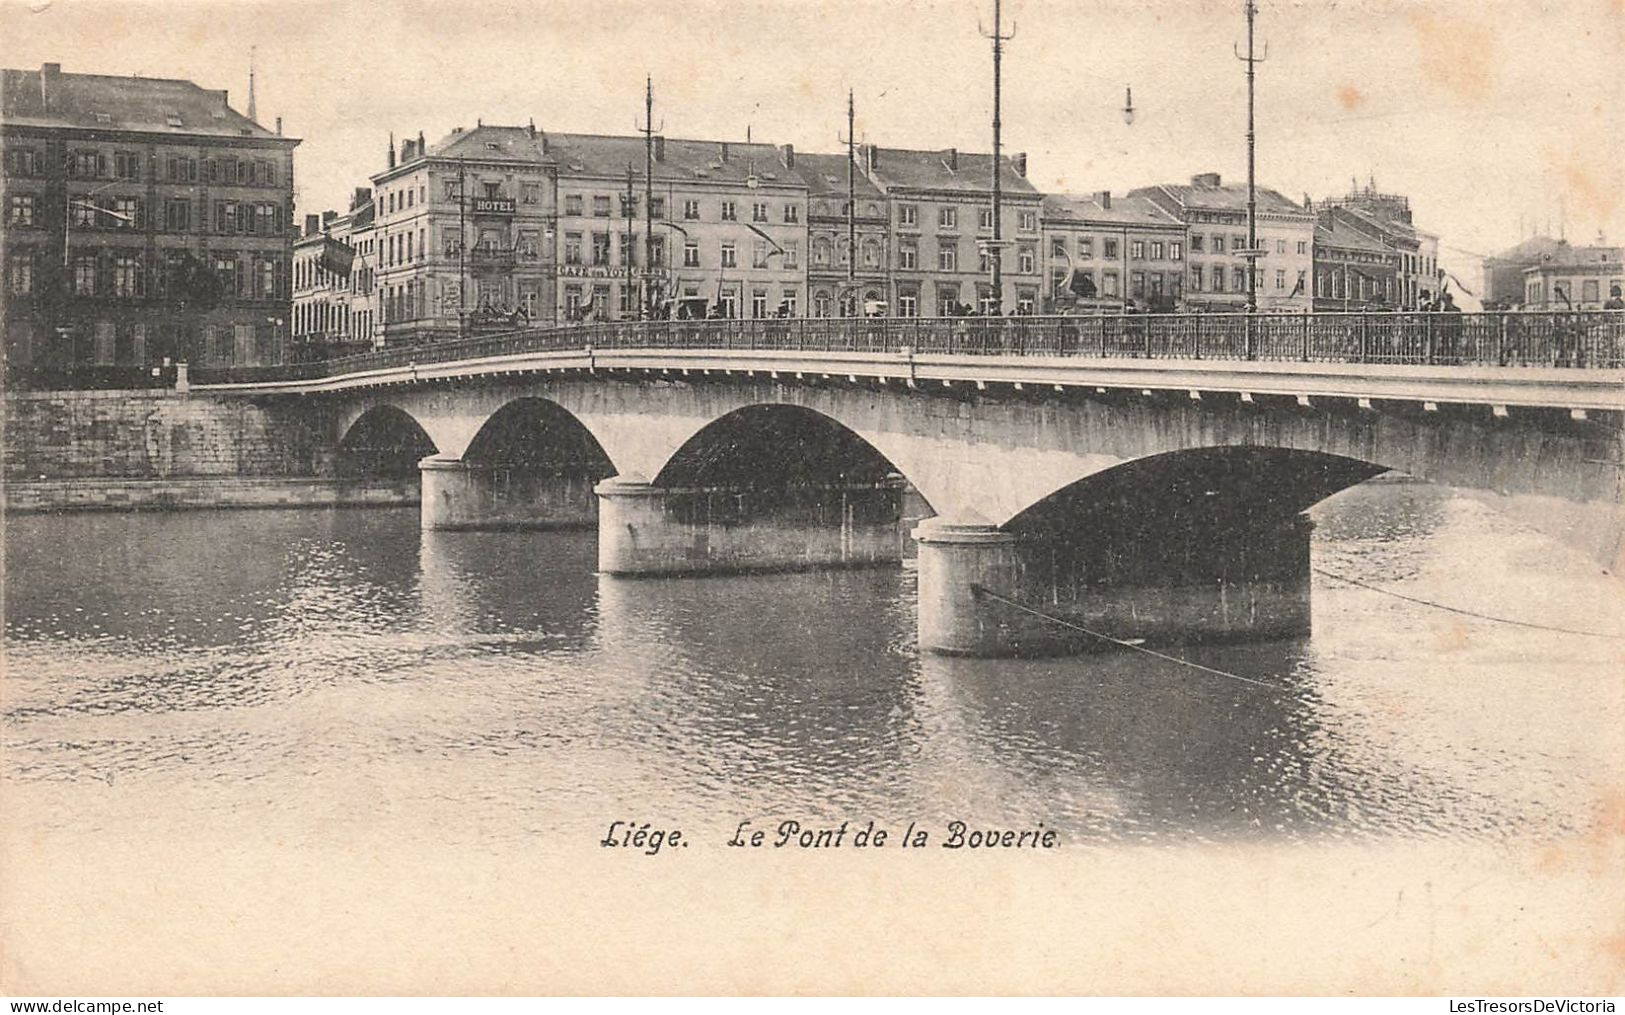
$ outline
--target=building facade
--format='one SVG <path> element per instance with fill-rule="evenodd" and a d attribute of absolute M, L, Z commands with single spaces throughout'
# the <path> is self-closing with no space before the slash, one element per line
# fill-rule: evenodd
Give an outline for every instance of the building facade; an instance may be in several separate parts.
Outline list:
<path fill-rule="evenodd" d="M 1130 196 L 1148 199 L 1183 223 L 1187 230 L 1185 302 L 1190 310 L 1237 311 L 1245 308 L 1248 294 L 1247 221 L 1247 187 L 1223 184 L 1220 174 L 1208 173 L 1193 177 L 1189 185 L 1161 185 L 1133 190 Z M 1257 260 L 1257 305 L 1260 310 L 1307 310 L 1311 302 L 1309 277 L 1312 267 L 1315 215 L 1273 190 L 1258 186 L 1256 192 L 1256 235 L 1261 254 Z"/>
<path fill-rule="evenodd" d="M 1542 234 L 1528 238 L 1495 256 L 1485 258 L 1482 263 L 1482 297 L 1487 307 L 1510 308 L 1521 306 L 1526 300 L 1526 270 L 1541 264 L 1564 246 L 1565 242 Z"/>
<path fill-rule="evenodd" d="M 549 237 L 555 223 L 555 167 L 535 126 L 478 125 L 472 129 L 458 128 L 433 147 L 421 135 L 403 142 L 398 157 L 392 139 L 386 169 L 371 178 L 373 193 L 372 234 L 380 345 L 418 344 L 452 339 L 479 329 L 549 322 L 553 296 L 553 258 Z"/>
<path fill-rule="evenodd" d="M 1313 250 L 1313 309 L 1332 311 L 1382 308 L 1395 309 L 1403 291 L 1400 262 L 1405 253 L 1371 234 L 1350 224 L 1334 209 L 1323 211 L 1316 226 Z"/>
<path fill-rule="evenodd" d="M 773 145 L 674 138 L 548 133 L 545 145 L 558 166 L 558 226 L 555 253 L 558 276 L 556 316 L 560 319 L 634 320 L 647 304 L 659 313 L 678 298 L 691 305 L 703 299 L 710 313 L 729 318 L 760 318 L 806 312 L 807 187 L 799 176 L 781 163 L 781 152 Z"/>
<path fill-rule="evenodd" d="M 1560 240 L 1557 246 L 1523 271 L 1524 288 L 1522 309 L 1552 311 L 1601 309 L 1615 286 L 1625 287 L 1625 262 L 1621 261 L 1625 249 L 1614 246 L 1576 246 Z"/>
<path fill-rule="evenodd" d="M 376 279 L 378 254 L 374 228 L 374 206 L 369 188 L 356 188 L 348 213 L 307 214 L 300 237 L 295 241 L 292 262 L 291 358 L 301 361 L 318 360 L 382 348 L 381 305 Z"/>
<path fill-rule="evenodd" d="M 1167 312 L 1182 306 L 1186 255 L 1186 229 L 1180 221 L 1145 197 L 1114 197 L 1108 190 L 1090 195 L 1044 195 L 1042 206 L 1042 238 L 1045 310 L 1084 309 L 1119 311 L 1131 307 Z"/>
<path fill-rule="evenodd" d="M 1026 178 L 1026 154 L 1002 157 L 1000 166 L 1002 251 L 993 251 L 992 156 L 956 150 L 916 150 L 863 145 L 861 159 L 865 175 L 886 198 L 889 226 L 891 277 L 890 312 L 900 316 L 944 316 L 972 311 L 1038 312 L 1043 284 L 1041 255 L 1041 196 Z M 993 256 L 1001 257 L 1001 294 L 994 301 L 991 272 Z"/>
<path fill-rule="evenodd" d="M 789 146 L 781 147 L 781 162 L 802 179 L 808 190 L 806 280 L 809 302 L 804 315 L 817 317 L 854 316 L 864 313 L 896 314 L 899 309 L 891 303 L 891 274 L 899 266 L 892 261 L 887 203 L 883 193 L 846 154 L 797 153 Z"/>
<path fill-rule="evenodd" d="M 1361 233 L 1393 250 L 1395 262 L 1393 295 L 1385 301 L 1397 309 L 1418 309 L 1426 299 L 1436 295 L 1441 285 L 1441 275 L 1438 260 L 1438 237 L 1416 227 L 1407 196 L 1379 192 L 1373 181 L 1363 188 L 1352 186 L 1347 196 L 1325 199 L 1314 207 L 1319 222 L 1337 221 L 1339 230 Z"/>
<path fill-rule="evenodd" d="M 294 140 L 268 130 L 230 108 L 227 92 L 206 90 L 189 81 L 66 73 L 55 63 L 37 70 L 4 70 L 0 142 L 4 155 L 4 216 L 5 354 L 7 373 L 18 383 L 71 384 L 148 370 L 170 360 L 206 367 L 273 365 L 284 360 L 288 324 Z"/>

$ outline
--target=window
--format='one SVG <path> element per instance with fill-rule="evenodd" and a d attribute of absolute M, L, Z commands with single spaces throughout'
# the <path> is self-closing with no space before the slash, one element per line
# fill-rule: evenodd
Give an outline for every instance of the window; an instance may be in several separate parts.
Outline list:
<path fill-rule="evenodd" d="M 736 214 L 736 207 L 734 201 L 723 201 L 721 204 L 721 219 L 725 221 L 735 221 L 737 217 Z"/>
<path fill-rule="evenodd" d="M 457 181 L 453 179 L 443 180 L 443 195 L 446 200 L 456 200 L 459 196 L 459 191 Z"/>
<path fill-rule="evenodd" d="M 783 221 L 788 224 L 799 222 L 799 206 L 793 203 L 788 203 L 784 206 L 783 215 Z"/>
<path fill-rule="evenodd" d="M 978 228 L 984 230 L 992 230 L 994 221 L 993 213 L 991 208 L 982 208 L 978 210 Z"/>
<path fill-rule="evenodd" d="M 1215 233 L 1211 238 L 1210 248 L 1212 253 L 1217 254 L 1221 254 L 1225 252 L 1225 240 L 1223 236 Z"/>
<path fill-rule="evenodd" d="M 140 178 L 140 157 L 137 152 L 115 152 L 114 161 L 114 173 L 116 177 L 121 179 L 136 180 Z"/>
<path fill-rule="evenodd" d="M 1232 251 L 1238 251 L 1246 249 L 1247 240 L 1245 236 L 1239 234 L 1232 237 Z"/>
<path fill-rule="evenodd" d="M 28 176 L 35 175 L 39 170 L 37 155 L 34 149 L 24 148 L 15 148 L 5 151 L 5 167 L 11 174 L 19 176 Z"/>
<path fill-rule="evenodd" d="M 94 228 L 97 224 L 97 207 L 87 198 L 74 198 L 70 202 L 72 227 Z"/>
<path fill-rule="evenodd" d="M 592 237 L 592 265 L 608 265 L 610 261 L 610 232 L 593 232 Z"/>
<path fill-rule="evenodd" d="M 1234 292 L 1247 292 L 1247 275 L 1245 269 L 1238 267 L 1232 270 L 1232 287 Z"/>
<path fill-rule="evenodd" d="M 1145 257 L 1145 245 L 1144 241 L 1138 240 L 1131 241 L 1131 260 L 1143 260 Z"/>
<path fill-rule="evenodd" d="M 271 298 L 277 296 L 275 278 L 276 263 L 271 260 L 261 260 L 258 264 L 258 284 L 257 291 L 259 296 L 263 298 Z"/>
<path fill-rule="evenodd" d="M 899 258 L 899 268 L 905 270 L 913 270 L 917 268 L 917 245 L 912 242 L 899 244 L 898 254 Z"/>
<path fill-rule="evenodd" d="M 534 204 L 539 203 L 540 189 L 538 184 L 532 183 L 524 183 L 522 186 L 522 197 L 523 203 L 530 204 Z"/>
<path fill-rule="evenodd" d="M 953 271 L 957 270 L 957 244 L 952 239 L 938 238 L 938 270 Z"/>
<path fill-rule="evenodd" d="M 72 286 L 74 295 L 94 295 L 96 290 L 96 276 L 97 260 L 95 254 L 79 254 L 74 257 L 72 263 Z"/>
<path fill-rule="evenodd" d="M 638 203 L 636 195 L 621 194 L 619 197 L 619 213 L 621 217 L 636 217 L 638 209 Z"/>
<path fill-rule="evenodd" d="M 1018 272 L 1028 274 L 1036 272 L 1036 251 L 1032 246 L 1026 245 L 1018 248 Z"/>
<path fill-rule="evenodd" d="M 238 272 L 238 263 L 235 256 L 216 254 L 213 264 L 214 272 L 219 280 L 225 295 L 233 297 L 240 295 L 240 284 Z"/>
<path fill-rule="evenodd" d="M 684 216 L 685 220 L 698 220 L 700 217 L 700 202 L 697 200 L 684 200 Z"/>
<path fill-rule="evenodd" d="M 649 203 L 649 214 L 655 219 L 664 219 L 666 216 L 665 209 L 664 198 L 660 197 L 651 197 Z"/>
<path fill-rule="evenodd" d="M 120 254 L 113 259 L 113 295 L 120 297 L 135 297 L 144 295 L 144 283 L 140 258 L 132 254 Z"/>
<path fill-rule="evenodd" d="M 10 291 L 15 294 L 27 294 L 33 291 L 33 258 L 22 251 L 17 251 L 8 261 L 9 275 L 8 283 Z"/>
<path fill-rule="evenodd" d="M 830 264 L 831 247 L 830 242 L 826 237 L 816 237 L 812 243 L 812 264 L 816 267 L 824 267 Z"/>
<path fill-rule="evenodd" d="M 904 291 L 898 293 L 898 309 L 900 317 L 917 317 L 918 309 L 918 296 L 916 292 L 910 291 Z"/>
<path fill-rule="evenodd" d="M 165 211 L 165 229 L 173 232 L 184 231 L 190 229 L 190 215 L 191 207 L 189 201 L 171 199 L 166 202 Z"/>
<path fill-rule="evenodd" d="M 31 194 L 11 195 L 8 202 L 7 221 L 8 225 L 15 226 L 33 226 L 35 222 L 35 196 Z"/>
<path fill-rule="evenodd" d="M 1164 244 L 1159 241 L 1152 241 L 1149 245 L 1150 260 L 1164 260 Z"/>
<path fill-rule="evenodd" d="M 873 238 L 863 240 L 861 251 L 862 263 L 864 268 L 874 269 L 880 267 L 880 254 L 879 245 Z"/>
<path fill-rule="evenodd" d="M 756 318 L 765 318 L 768 313 L 768 294 L 766 289 L 753 289 L 751 299 L 751 317 Z"/>
<path fill-rule="evenodd" d="M 1174 241 L 1169 244 L 1169 259 L 1176 262 L 1183 260 L 1183 243 L 1179 241 Z"/>
<path fill-rule="evenodd" d="M 1211 272 L 1212 278 L 1211 291 L 1217 293 L 1221 293 L 1225 291 L 1225 277 L 1223 265 L 1213 265 Z"/>
<path fill-rule="evenodd" d="M 730 241 L 721 242 L 720 253 L 720 263 L 722 267 L 737 267 L 737 262 L 736 247 L 734 242 Z"/>
<path fill-rule="evenodd" d="M 984 274 L 991 272 L 993 264 L 994 256 L 992 252 L 986 249 L 979 250 L 979 271 Z"/>
<path fill-rule="evenodd" d="M 277 206 L 272 204 L 260 204 L 255 207 L 255 215 L 258 233 L 262 235 L 274 235 L 277 231 Z M 408 257 L 410 257 L 410 234 L 408 234 Z"/>
<path fill-rule="evenodd" d="M 1300 256 L 1309 254 L 1308 245 L 1308 241 L 1297 241 L 1297 252 Z"/>
<path fill-rule="evenodd" d="M 1038 214 L 1036 210 L 1022 210 L 1019 215 L 1018 227 L 1021 231 L 1034 232 L 1038 230 Z"/>
<path fill-rule="evenodd" d="M 814 317 L 825 318 L 830 316 L 831 302 L 829 292 L 822 290 L 817 290 L 813 296 Z"/>
<path fill-rule="evenodd" d="M 1053 238 L 1051 242 L 1051 258 L 1065 258 L 1068 256 L 1067 252 L 1066 241 L 1062 238 Z"/>
<path fill-rule="evenodd" d="M 781 306 L 786 316 L 795 317 L 798 312 L 798 291 L 793 288 L 784 288 L 781 293 Z"/>
<path fill-rule="evenodd" d="M 577 194 L 566 195 L 564 205 L 564 214 L 572 216 L 579 216 L 583 214 L 583 199 L 581 195 Z"/>
<path fill-rule="evenodd" d="M 564 304 L 565 316 L 569 319 L 577 319 L 580 314 L 582 299 L 582 288 L 578 283 L 565 286 L 565 300 Z"/>
<path fill-rule="evenodd" d="M 1192 234 L 1189 238 L 1191 253 L 1200 253 L 1204 252 L 1204 237 L 1200 234 Z"/>
<path fill-rule="evenodd" d="M 768 222 L 768 205 L 764 202 L 754 202 L 752 208 L 752 221 L 762 223 Z"/>
<path fill-rule="evenodd" d="M 636 266 L 636 252 L 638 241 L 638 235 L 634 232 L 617 234 L 621 253 L 620 263 L 624 266 Z"/>
<path fill-rule="evenodd" d="M 945 317 L 954 315 L 958 308 L 958 285 L 940 284 L 936 286 L 937 308 L 937 316 Z"/>
<path fill-rule="evenodd" d="M 799 267 L 799 241 L 789 240 L 783 244 L 784 254 L 783 268 L 794 268 Z"/>
<path fill-rule="evenodd" d="M 938 209 L 938 228 L 949 229 L 957 228 L 957 209 L 953 207 L 949 206 Z"/>
<path fill-rule="evenodd" d="M 1582 281 L 1582 302 L 1595 302 L 1599 300 L 1600 296 L 1599 288 L 1600 284 L 1599 280 L 1592 279 Z"/>
<path fill-rule="evenodd" d="M 768 243 L 764 240 L 759 239 L 753 242 L 752 259 L 752 268 L 766 268 L 768 265 Z"/>
<path fill-rule="evenodd" d="M 1078 241 L 1078 255 L 1080 259 L 1092 259 L 1093 255 L 1093 237 L 1080 237 Z"/>
<path fill-rule="evenodd" d="M 583 234 L 579 232 L 566 232 L 565 237 L 564 262 L 569 265 L 578 265 L 582 263 L 582 252 Z"/>
<path fill-rule="evenodd" d="M 113 219 L 113 227 L 119 229 L 137 229 L 142 223 L 140 198 L 130 197 L 115 197 L 112 203 Z"/>
<path fill-rule="evenodd" d="M 1105 295 L 1114 296 L 1119 295 L 1119 277 L 1117 272 L 1113 270 L 1108 270 L 1103 273 L 1102 282 L 1103 291 Z"/>
<path fill-rule="evenodd" d="M 1276 241 L 1276 254 L 1286 254 L 1286 242 L 1283 238 Z"/>
<path fill-rule="evenodd" d="M 732 319 L 738 316 L 737 305 L 738 296 L 736 291 L 730 288 L 720 293 L 718 301 L 721 307 L 721 313 L 724 318 Z"/>
<path fill-rule="evenodd" d="M 1202 291 L 1204 274 L 1201 266 L 1197 265 L 1193 265 L 1191 269 L 1190 278 L 1190 287 L 1191 291 L 1196 292 Z"/>
<path fill-rule="evenodd" d="M 1275 287 L 1278 291 L 1286 288 L 1286 273 L 1284 269 L 1277 269 L 1275 273 Z"/>
<path fill-rule="evenodd" d="M 592 213 L 594 217 L 610 217 L 611 213 L 611 203 L 610 198 L 606 195 L 595 195 L 593 198 L 593 209 Z"/>
<path fill-rule="evenodd" d="M 1135 298 L 1144 298 L 1146 290 L 1146 280 L 1145 273 L 1141 271 L 1133 271 L 1130 276 L 1131 282 L 1131 290 L 1130 295 Z"/>
<path fill-rule="evenodd" d="M 1017 294 L 1017 312 L 1024 315 L 1033 313 L 1036 300 L 1036 295 L 1034 291 L 1027 289 L 1018 289 Z"/>
<path fill-rule="evenodd" d="M 917 226 L 917 206 L 910 204 L 898 205 L 898 221 L 900 226 L 905 226 L 912 227 Z"/>
<path fill-rule="evenodd" d="M 700 267 L 700 262 L 699 245 L 697 241 L 691 240 L 686 240 L 684 244 L 683 263 L 684 267 Z"/>
<path fill-rule="evenodd" d="M 1118 240 L 1109 238 L 1103 241 L 1103 257 L 1110 259 L 1117 259 L 1119 251 L 1119 245 Z"/>

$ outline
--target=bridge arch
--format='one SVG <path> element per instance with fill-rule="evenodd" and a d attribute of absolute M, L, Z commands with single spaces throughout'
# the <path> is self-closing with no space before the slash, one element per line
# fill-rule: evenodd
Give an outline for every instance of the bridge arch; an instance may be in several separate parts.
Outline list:
<path fill-rule="evenodd" d="M 524 396 L 506 402 L 488 416 L 470 440 L 461 457 L 467 464 L 524 470 L 535 473 L 581 476 L 597 481 L 615 473 L 615 468 L 605 450 L 590 429 L 575 415 L 555 401 L 544 397 Z"/>
<path fill-rule="evenodd" d="M 347 424 L 337 445 L 336 468 L 341 476 L 398 477 L 416 476 L 420 459 L 437 453 L 437 445 L 417 419 L 405 410 L 392 404 L 382 403 L 366 408 Z"/>

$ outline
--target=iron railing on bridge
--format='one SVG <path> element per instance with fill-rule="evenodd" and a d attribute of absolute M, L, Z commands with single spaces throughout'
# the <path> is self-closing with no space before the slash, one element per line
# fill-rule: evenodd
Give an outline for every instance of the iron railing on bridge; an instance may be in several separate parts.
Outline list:
<path fill-rule="evenodd" d="M 260 368 L 196 368 L 191 375 L 196 383 L 305 380 L 393 368 L 539 352 L 582 350 L 683 350 L 899 353 L 1018 357 L 1065 357 L 1119 359 L 1237 360 L 1493 367 L 1557 366 L 1579 369 L 1618 368 L 1625 364 L 1625 311 L 1452 313 L 1418 312 L 1207 314 L 1128 314 L 1057 317 L 847 318 L 610 322 L 527 329 L 428 345 L 395 348 L 312 363 Z"/>

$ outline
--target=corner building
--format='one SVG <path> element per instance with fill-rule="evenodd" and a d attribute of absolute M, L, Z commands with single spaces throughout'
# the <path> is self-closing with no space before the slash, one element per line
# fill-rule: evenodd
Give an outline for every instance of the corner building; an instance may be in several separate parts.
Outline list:
<path fill-rule="evenodd" d="M 294 149 L 299 142 L 272 132 L 230 108 L 227 91 L 203 89 L 190 81 L 71 73 L 50 62 L 37 70 L 3 70 L 0 143 L 4 156 L 4 209 L 5 363 L 8 379 L 20 385 L 85 386 L 128 383 L 169 358 L 208 368 L 274 365 L 283 361 L 288 331 Z"/>

